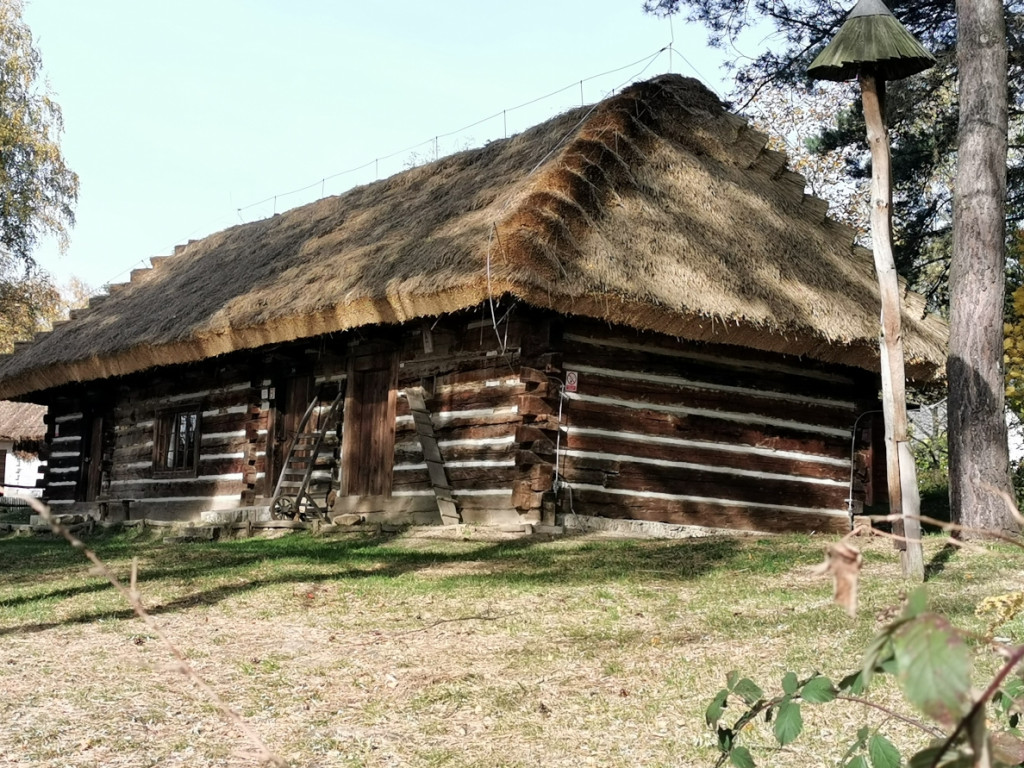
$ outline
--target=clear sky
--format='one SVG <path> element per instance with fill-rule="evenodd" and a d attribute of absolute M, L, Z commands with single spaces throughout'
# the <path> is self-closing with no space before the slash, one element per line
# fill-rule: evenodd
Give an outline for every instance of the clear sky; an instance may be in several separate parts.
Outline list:
<path fill-rule="evenodd" d="M 127 280 L 129 271 L 185 241 L 296 206 L 396 172 L 425 159 L 444 154 L 522 130 L 581 102 L 593 103 L 628 82 L 669 71 L 699 77 L 723 94 L 722 53 L 706 51 L 703 29 L 644 15 L 641 0 L 519 0 L 515 2 L 370 0 L 26 0 L 25 16 L 43 58 L 44 70 L 64 114 L 63 151 L 82 182 L 75 226 L 66 255 L 49 242 L 36 251 L 37 260 L 62 283 L 75 274 L 94 287 Z M 527 107 L 512 108 L 565 88 Z M 455 135 L 444 135 L 496 115 Z M 673 52 L 654 53 L 673 41 Z"/>

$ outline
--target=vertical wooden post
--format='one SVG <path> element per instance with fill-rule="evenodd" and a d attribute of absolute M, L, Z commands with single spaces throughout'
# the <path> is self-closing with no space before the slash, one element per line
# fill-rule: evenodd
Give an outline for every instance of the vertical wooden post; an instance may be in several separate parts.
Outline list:
<path fill-rule="evenodd" d="M 892 248 L 891 217 L 890 145 L 884 118 L 884 80 L 877 80 L 873 71 L 862 70 L 860 76 L 864 114 L 872 163 L 870 223 L 874 258 L 881 300 L 880 356 L 882 393 L 885 426 L 888 486 L 891 513 L 902 517 L 906 548 L 901 552 L 904 576 L 923 581 L 924 571 L 920 526 L 920 505 L 915 466 L 909 444 L 906 406 L 904 360 L 902 343 L 899 286 Z"/>

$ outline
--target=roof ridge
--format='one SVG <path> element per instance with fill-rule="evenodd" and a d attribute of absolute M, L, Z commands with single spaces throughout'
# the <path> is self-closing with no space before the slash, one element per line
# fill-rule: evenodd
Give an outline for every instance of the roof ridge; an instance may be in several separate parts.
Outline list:
<path fill-rule="evenodd" d="M 643 144 L 656 136 L 642 118 L 653 113 L 648 102 L 652 89 L 663 90 L 662 83 L 653 80 L 631 86 L 615 96 L 598 103 L 567 133 L 559 137 L 554 151 L 521 182 L 521 189 L 507 209 L 501 211 L 494 227 L 503 261 L 510 265 L 525 257 L 534 276 L 557 281 L 565 272 L 551 244 L 576 250 L 581 239 L 603 215 L 611 199 L 625 189 L 641 186 L 631 167 L 647 160 Z"/>

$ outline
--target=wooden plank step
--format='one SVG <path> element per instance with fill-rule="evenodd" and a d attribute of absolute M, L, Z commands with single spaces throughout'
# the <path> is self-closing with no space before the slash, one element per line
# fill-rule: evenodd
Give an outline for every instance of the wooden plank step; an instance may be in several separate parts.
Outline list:
<path fill-rule="evenodd" d="M 427 468 L 431 483 L 435 488 L 446 489 L 451 489 L 446 476 L 443 465 L 439 462 L 435 462 L 427 461 Z"/>
<path fill-rule="evenodd" d="M 425 395 L 424 390 L 420 387 L 410 387 L 405 392 L 407 401 L 411 410 L 416 411 L 426 411 L 425 400 Z"/>
<path fill-rule="evenodd" d="M 449 499 L 445 499 L 437 498 L 437 505 L 444 525 L 454 525 L 459 523 L 460 519 L 457 507 L 453 501 Z"/>
<path fill-rule="evenodd" d="M 425 438 L 420 440 L 424 460 L 429 462 L 431 461 L 440 463 L 443 462 L 443 458 L 438 448 L 436 439 L 427 439 Z"/>

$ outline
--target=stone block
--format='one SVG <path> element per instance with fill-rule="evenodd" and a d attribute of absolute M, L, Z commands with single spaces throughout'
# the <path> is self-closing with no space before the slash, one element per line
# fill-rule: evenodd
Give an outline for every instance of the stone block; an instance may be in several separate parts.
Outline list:
<path fill-rule="evenodd" d="M 271 511 L 269 506 L 253 506 L 231 509 L 203 511 L 200 515 L 200 522 L 209 525 L 227 525 L 244 522 L 264 522 L 272 519 Z"/>
<path fill-rule="evenodd" d="M 364 522 L 366 516 L 359 514 L 341 514 L 333 517 L 333 523 L 337 525 L 346 526 L 358 525 Z"/>

